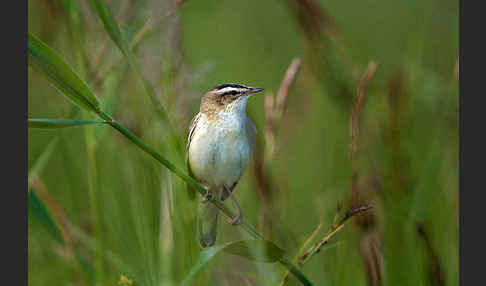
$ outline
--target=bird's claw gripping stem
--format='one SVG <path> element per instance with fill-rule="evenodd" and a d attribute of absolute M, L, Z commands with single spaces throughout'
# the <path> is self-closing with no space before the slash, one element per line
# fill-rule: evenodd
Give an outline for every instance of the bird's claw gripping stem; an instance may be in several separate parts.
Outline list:
<path fill-rule="evenodd" d="M 206 193 L 203 197 L 202 202 L 212 201 L 211 200 L 213 199 L 213 195 L 211 190 L 207 189 L 206 190 L 207 192 Z"/>
<path fill-rule="evenodd" d="M 239 212 L 237 216 L 235 218 L 231 219 L 228 220 L 228 223 L 234 226 L 237 226 L 242 224 L 243 222 L 243 216 L 241 212 Z"/>
<path fill-rule="evenodd" d="M 237 209 L 237 213 L 236 217 L 233 218 L 229 220 L 228 219 L 228 223 L 234 226 L 241 225 L 243 222 L 243 217 L 241 209 L 239 205 L 233 195 L 231 191 L 229 191 L 230 196 L 234 207 Z"/>

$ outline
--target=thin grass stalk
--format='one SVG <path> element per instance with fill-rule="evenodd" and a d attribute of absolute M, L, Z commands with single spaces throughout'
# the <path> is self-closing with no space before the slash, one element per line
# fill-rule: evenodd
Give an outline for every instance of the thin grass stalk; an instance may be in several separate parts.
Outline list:
<path fill-rule="evenodd" d="M 103 230 L 100 212 L 100 204 L 98 194 L 98 183 L 96 159 L 95 153 L 96 151 L 95 141 L 93 129 L 89 128 L 83 128 L 85 146 L 88 157 L 87 179 L 88 185 L 88 196 L 90 204 L 90 215 L 93 225 L 94 237 L 96 237 L 95 244 L 95 263 L 94 267 L 95 271 L 95 279 L 96 285 L 103 285 L 104 277 L 104 259 L 105 255 L 104 253 Z M 84 67 L 81 69 L 85 72 L 83 56 L 80 46 L 76 45 L 78 52 L 79 65 Z M 90 115 L 85 111 L 82 115 L 86 120 L 90 120 Z M 86 74 L 80 74 L 83 76 Z"/>
<path fill-rule="evenodd" d="M 105 56 L 109 49 L 108 48 L 108 41 L 109 40 L 105 39 L 99 53 L 97 55 L 94 59 L 91 64 L 93 68 L 92 72 L 98 71 L 101 67 L 102 60 Z M 117 19 L 122 25 L 126 22 L 128 15 L 133 11 L 131 11 L 133 8 L 134 0 L 130 0 L 125 3 L 125 5 L 121 10 L 121 15 L 117 17 Z"/>
<path fill-rule="evenodd" d="M 72 259 L 74 256 L 73 242 L 74 240 L 70 231 L 68 221 L 64 212 L 62 208 L 57 203 L 49 193 L 45 184 L 41 178 L 40 178 L 38 173 L 33 173 L 29 178 L 28 187 L 29 185 L 30 190 L 36 194 L 49 212 L 51 215 L 52 213 L 53 220 L 58 227 L 64 242 L 63 247 L 64 253 L 64 258 L 68 259 Z"/>
<path fill-rule="evenodd" d="M 132 51 L 129 44 L 121 31 L 118 24 L 111 11 L 104 1 L 98 0 L 92 0 L 96 11 L 104 25 L 105 29 L 111 38 L 126 58 L 129 64 L 134 70 L 137 78 L 142 84 L 143 88 L 161 119 L 165 121 L 167 127 L 171 138 L 175 141 L 170 143 L 175 145 L 177 152 L 181 154 L 183 149 L 181 142 L 171 122 L 167 111 L 158 100 L 154 89 L 149 81 L 145 78 L 133 52 Z"/>
<path fill-rule="evenodd" d="M 370 60 L 367 68 L 360 80 L 357 89 L 357 100 L 352 110 L 349 125 L 350 130 L 349 135 L 350 144 L 349 149 L 351 165 L 351 193 L 349 199 L 349 203 L 353 206 L 358 205 L 364 201 L 369 199 L 370 194 L 363 193 L 363 186 L 359 183 L 360 179 L 363 175 L 359 168 L 359 157 L 362 147 L 362 140 L 363 136 L 361 130 L 363 114 L 367 90 L 373 79 L 377 69 L 377 65 L 374 60 Z M 376 219 L 373 213 L 360 218 L 354 221 L 360 233 L 361 257 L 365 266 L 368 285 L 382 285 L 383 270 L 382 265 L 382 256 L 373 245 L 373 240 L 370 240 L 371 237 L 376 237 L 377 241 L 381 239 L 376 230 L 375 224 L 373 223 Z"/>
<path fill-rule="evenodd" d="M 296 261 L 297 267 L 302 268 L 307 261 L 316 254 L 319 253 L 323 246 L 327 244 L 331 238 L 335 236 L 344 226 L 345 222 L 355 215 L 364 212 L 374 207 L 368 203 L 368 205 L 364 205 L 354 208 L 349 209 L 341 219 L 337 223 L 333 223 L 328 231 L 324 237 L 319 242 L 315 244 L 307 251 Z M 279 285 L 284 286 L 289 278 L 289 273 L 292 273 L 290 268 L 285 274 L 281 281 Z"/>
<path fill-rule="evenodd" d="M 339 221 L 337 224 L 333 224 L 325 237 L 318 243 L 302 256 L 297 264 L 301 267 L 314 255 L 320 251 L 323 245 L 327 244 L 330 239 L 338 232 L 344 227 L 345 222 L 353 216 L 359 213 L 365 212 L 373 207 L 372 205 L 364 205 L 348 210 L 345 214 Z"/>
<path fill-rule="evenodd" d="M 279 187 L 274 178 L 272 172 L 272 164 L 277 148 L 277 136 L 290 88 L 296 80 L 296 75 L 300 69 L 301 61 L 299 57 L 294 57 L 286 71 L 279 88 L 276 97 L 271 93 L 265 94 L 265 120 L 264 135 L 265 141 L 264 148 L 262 142 L 258 140 L 256 151 L 254 169 L 256 181 L 259 188 L 262 199 L 262 207 L 263 214 L 261 217 L 263 227 L 269 235 L 274 235 L 274 218 L 279 217 L 279 210 L 275 207 L 278 199 L 277 195 Z"/>
<path fill-rule="evenodd" d="M 284 257 L 279 260 L 279 262 L 282 264 L 287 268 L 290 273 L 291 273 L 300 281 L 305 285 L 312 285 L 297 267 L 287 259 Z M 303 281 L 307 281 L 307 283 L 305 282 Z"/>
<path fill-rule="evenodd" d="M 373 60 L 369 62 L 366 72 L 360 81 L 357 89 L 358 99 L 356 104 L 352 112 L 352 115 L 350 123 L 350 155 L 352 163 L 352 199 L 353 199 L 358 195 L 359 189 L 357 180 L 358 176 L 357 174 L 358 170 L 357 159 L 356 154 L 358 150 L 358 142 L 360 134 L 361 115 L 363 110 L 364 100 L 368 86 L 376 71 L 376 64 Z M 324 245 L 338 232 L 341 230 L 344 225 L 345 221 L 355 214 L 365 211 L 373 207 L 370 205 L 363 205 L 365 206 L 353 207 L 347 211 L 343 218 L 338 223 L 334 222 L 324 238 L 318 243 L 313 246 L 297 260 L 293 260 L 297 263 L 297 267 L 302 267 L 312 256 L 319 252 Z M 288 271 L 282 280 L 280 284 L 282 286 L 288 281 Z M 357 204 L 352 200 L 352 207 Z"/>
<path fill-rule="evenodd" d="M 357 90 L 357 101 L 352 111 L 350 123 L 349 127 L 350 129 L 350 156 L 352 167 L 352 203 L 354 203 L 358 198 L 360 192 L 358 182 L 358 159 L 357 154 L 358 154 L 361 136 L 361 120 L 364 107 L 364 102 L 366 94 L 367 89 L 376 72 L 377 65 L 372 59 L 369 63 L 366 71 L 359 83 Z"/>
<path fill-rule="evenodd" d="M 102 224 L 100 216 L 99 201 L 97 193 L 98 188 L 97 175 L 97 170 L 95 154 L 94 134 L 92 129 L 88 128 L 84 128 L 84 133 L 85 143 L 87 150 L 89 167 L 87 168 L 88 191 L 88 195 L 90 203 L 90 213 L 94 226 L 94 236 L 96 237 L 95 258 L 95 269 L 96 273 L 95 278 L 97 285 L 103 284 L 104 270 L 103 260 L 104 252 L 102 228 Z"/>
<path fill-rule="evenodd" d="M 90 215 L 93 225 L 95 241 L 95 263 L 94 267 L 95 271 L 95 279 L 96 285 L 103 285 L 104 277 L 104 253 L 103 230 L 100 213 L 100 204 L 98 194 L 97 167 L 95 153 L 95 141 L 93 129 L 89 128 L 84 128 L 84 142 L 86 147 L 88 158 L 87 178 L 88 186 L 88 196 L 90 204 Z M 81 77 L 85 77 L 87 73 L 87 63 L 83 47 L 83 32 L 80 21 L 80 15 L 79 4 L 75 1 L 71 4 L 69 16 L 69 24 L 72 32 L 71 35 L 75 44 L 74 45 L 75 56 Z M 88 112 L 83 112 L 84 119 L 89 120 L 90 118 Z"/>
<path fill-rule="evenodd" d="M 110 63 L 105 67 L 101 67 L 101 66 L 97 69 L 95 69 L 90 77 L 93 86 L 99 86 L 102 82 L 113 69 L 117 68 L 123 61 L 123 55 L 116 60 Z M 140 43 L 150 34 L 153 28 L 152 25 L 152 18 L 149 18 L 144 25 L 133 38 L 129 45 L 130 49 L 135 52 Z"/>

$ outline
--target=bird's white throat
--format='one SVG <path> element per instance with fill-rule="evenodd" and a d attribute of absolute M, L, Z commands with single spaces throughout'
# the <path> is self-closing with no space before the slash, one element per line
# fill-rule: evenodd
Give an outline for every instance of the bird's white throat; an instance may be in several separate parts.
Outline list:
<path fill-rule="evenodd" d="M 248 95 L 241 98 L 235 101 L 224 108 L 217 113 L 217 120 L 220 121 L 219 124 L 223 124 L 225 129 L 226 128 L 233 130 L 238 129 L 243 129 L 247 118 L 246 111 L 246 107 L 249 99 L 252 95 Z"/>

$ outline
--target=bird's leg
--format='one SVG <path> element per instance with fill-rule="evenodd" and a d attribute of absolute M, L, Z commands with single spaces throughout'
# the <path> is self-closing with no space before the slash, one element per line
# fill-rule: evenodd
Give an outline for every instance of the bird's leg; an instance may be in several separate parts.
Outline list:
<path fill-rule="evenodd" d="M 224 191 L 228 193 L 231 198 L 234 209 L 235 207 L 237 211 L 237 215 L 235 218 L 228 220 L 228 224 L 229 223 L 232 225 L 240 225 L 243 221 L 243 217 L 241 209 L 235 198 L 232 193 L 232 191 L 231 191 L 226 188 L 224 188 Z"/>
<path fill-rule="evenodd" d="M 206 189 L 206 193 L 203 197 L 202 202 L 212 201 L 211 200 L 213 199 L 213 195 L 211 189 L 208 187 L 204 185 L 202 186 Z"/>

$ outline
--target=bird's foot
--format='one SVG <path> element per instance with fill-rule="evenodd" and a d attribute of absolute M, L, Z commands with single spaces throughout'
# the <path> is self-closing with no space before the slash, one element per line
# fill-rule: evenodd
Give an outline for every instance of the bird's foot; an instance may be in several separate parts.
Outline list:
<path fill-rule="evenodd" d="M 210 189 L 206 189 L 207 192 L 206 193 L 203 197 L 202 202 L 212 201 L 211 200 L 213 199 L 213 195 L 211 190 Z"/>
<path fill-rule="evenodd" d="M 228 220 L 228 223 L 234 226 L 237 226 L 242 224 L 243 222 L 243 216 L 241 212 L 239 212 L 236 217 Z"/>
<path fill-rule="evenodd" d="M 235 226 L 237 225 L 241 225 L 243 222 L 243 217 L 241 209 L 239 205 L 233 195 L 231 191 L 229 191 L 229 195 L 231 198 L 233 205 L 236 209 L 237 210 L 237 214 L 236 217 L 232 218 L 233 219 L 228 220 L 228 223 Z M 228 193 L 228 190 L 227 191 Z"/>

